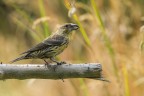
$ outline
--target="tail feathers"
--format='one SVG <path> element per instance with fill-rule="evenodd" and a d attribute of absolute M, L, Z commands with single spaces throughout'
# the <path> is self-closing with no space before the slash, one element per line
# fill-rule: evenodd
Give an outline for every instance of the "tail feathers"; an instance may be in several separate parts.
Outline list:
<path fill-rule="evenodd" d="M 13 62 L 19 61 L 26 58 L 24 57 L 26 56 L 22 56 L 20 57 L 19 57 L 11 61 L 9 62 L 11 63 L 15 63 Z"/>

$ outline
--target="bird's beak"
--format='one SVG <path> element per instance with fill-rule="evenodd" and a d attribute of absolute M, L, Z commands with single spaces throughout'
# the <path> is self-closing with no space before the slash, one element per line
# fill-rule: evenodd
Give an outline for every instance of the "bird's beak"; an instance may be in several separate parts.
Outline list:
<path fill-rule="evenodd" d="M 73 30 L 75 30 L 79 29 L 79 26 L 77 24 L 73 24 Z"/>

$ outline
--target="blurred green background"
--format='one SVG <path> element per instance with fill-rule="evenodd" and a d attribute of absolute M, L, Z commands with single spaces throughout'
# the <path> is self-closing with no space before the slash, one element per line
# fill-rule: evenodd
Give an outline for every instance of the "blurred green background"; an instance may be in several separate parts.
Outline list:
<path fill-rule="evenodd" d="M 79 63 L 98 62 L 102 64 L 103 68 L 103 73 L 104 77 L 111 81 L 111 83 L 88 79 L 68 79 L 63 82 L 60 80 L 37 80 L 33 79 L 29 80 L 10 80 L 0 81 L 0 96 L 144 96 L 144 51 L 143 53 L 144 45 L 144 9 L 144 0 L 29 0 L 0 0 L 0 59 L 3 63 L 7 63 L 17 57 L 23 52 L 41 41 L 48 36 L 57 29 L 59 25 L 70 22 L 78 24 L 80 27 L 79 31 L 73 32 L 72 40 L 69 46 L 63 53 L 58 56 L 58 59 L 64 61 L 71 63 Z M 32 63 L 38 63 L 42 64 L 45 63 L 41 60 L 26 60 L 22 61 L 16 62 L 17 64 Z"/>

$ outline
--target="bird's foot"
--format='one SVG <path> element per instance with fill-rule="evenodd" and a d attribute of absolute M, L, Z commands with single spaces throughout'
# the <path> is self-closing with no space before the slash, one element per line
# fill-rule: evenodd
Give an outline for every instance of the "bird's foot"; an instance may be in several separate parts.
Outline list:
<path fill-rule="evenodd" d="M 52 67 L 48 64 L 50 63 L 48 62 L 45 60 L 44 59 L 45 63 L 45 67 L 47 68 Z"/>
<path fill-rule="evenodd" d="M 56 70 L 59 65 L 66 64 L 66 62 L 64 61 L 60 61 L 62 62 L 55 62 L 58 64 L 53 67 L 54 71 L 56 71 Z"/>
<path fill-rule="evenodd" d="M 63 64 L 66 64 L 66 62 L 64 61 L 60 62 Z"/>
<path fill-rule="evenodd" d="M 57 65 L 67 64 L 66 63 L 65 61 L 60 61 L 62 62 L 57 62 Z"/>

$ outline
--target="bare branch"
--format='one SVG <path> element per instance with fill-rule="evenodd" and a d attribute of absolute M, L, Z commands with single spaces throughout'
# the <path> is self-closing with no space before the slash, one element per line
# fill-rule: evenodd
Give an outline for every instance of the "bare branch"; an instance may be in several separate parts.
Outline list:
<path fill-rule="evenodd" d="M 47 66 L 44 65 L 46 64 L 0 64 L 0 78 L 1 80 L 10 79 L 29 79 L 33 78 L 38 79 L 59 79 L 76 78 L 89 78 L 93 79 L 104 80 L 101 73 L 102 72 L 102 68 L 101 64 L 91 63 L 87 64 L 61 64 L 63 65 L 50 64 Z"/>

